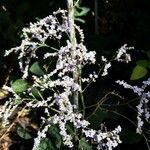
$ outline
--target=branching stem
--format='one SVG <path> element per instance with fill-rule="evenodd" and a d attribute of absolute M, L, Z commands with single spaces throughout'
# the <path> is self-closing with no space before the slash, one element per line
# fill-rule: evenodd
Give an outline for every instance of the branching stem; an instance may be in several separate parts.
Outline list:
<path fill-rule="evenodd" d="M 75 55 L 74 57 L 74 52 L 77 40 L 76 39 L 75 29 L 74 22 L 74 5 L 73 0 L 67 0 L 68 12 L 68 19 L 69 27 L 70 41 L 73 47 L 72 48 L 72 57 L 74 60 Z M 73 102 L 76 107 L 75 111 L 78 111 L 79 103 L 79 92 L 77 91 L 73 93 Z M 76 83 L 79 83 L 80 72 L 79 69 L 81 67 L 77 66 L 76 67 L 76 68 L 74 72 L 73 73 L 73 77 Z"/>

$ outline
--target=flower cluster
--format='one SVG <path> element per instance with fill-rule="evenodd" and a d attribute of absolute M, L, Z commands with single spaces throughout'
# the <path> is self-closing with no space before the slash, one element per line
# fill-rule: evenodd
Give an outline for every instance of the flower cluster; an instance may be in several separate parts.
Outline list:
<path fill-rule="evenodd" d="M 101 76 L 106 76 L 108 74 L 108 70 L 111 66 L 111 63 L 109 62 L 105 64 L 103 74 L 102 72 Z"/>
<path fill-rule="evenodd" d="M 15 103 L 17 104 L 14 104 L 14 100 L 10 97 L 8 102 L 7 100 L 4 105 L 1 106 L 0 113 L 0 118 L 2 122 L 2 126 L 5 127 L 9 124 L 9 120 L 13 114 L 14 112 L 17 108 L 19 104 Z M 1 88 L 4 90 L 8 91 L 8 92 L 13 94 L 14 98 L 15 99 L 19 99 L 19 96 L 14 92 L 12 88 L 5 85 Z"/>
<path fill-rule="evenodd" d="M 14 105 L 13 99 L 10 98 L 9 101 L 8 101 L 2 106 L 1 107 L 0 114 L 0 118 L 2 122 L 2 126 L 5 127 L 8 125 L 9 125 L 10 121 L 9 123 L 9 120 L 13 114 L 16 109 L 17 109 L 18 105 L 16 105 L 18 104 Z"/>
<path fill-rule="evenodd" d="M 116 55 L 115 60 L 117 60 L 119 62 L 124 62 L 129 63 L 127 62 L 131 61 L 130 53 L 129 55 L 127 52 L 127 50 L 135 49 L 132 47 L 127 47 L 127 44 L 124 44 L 117 52 L 117 57 Z"/>
<path fill-rule="evenodd" d="M 149 104 L 150 96 L 150 92 L 146 90 L 148 86 L 149 88 L 150 84 L 150 79 L 149 77 L 147 81 L 143 81 L 143 85 L 140 87 L 136 86 L 132 86 L 123 81 L 118 80 L 118 81 L 115 82 L 121 85 L 125 88 L 133 90 L 134 93 L 138 94 L 138 95 L 140 98 L 140 102 L 137 106 L 137 113 L 138 111 L 137 118 L 137 133 L 141 133 L 142 132 L 142 128 L 144 124 L 143 117 L 147 123 L 148 122 L 150 121 L 150 113 L 148 105 Z"/>
<path fill-rule="evenodd" d="M 40 143 L 43 138 L 46 138 L 46 134 L 49 128 L 50 128 L 50 124 L 43 127 L 45 128 L 40 131 L 40 129 L 37 134 L 37 138 L 34 139 L 34 144 L 32 149 L 35 150 L 36 150 Z"/>
<path fill-rule="evenodd" d="M 87 138 L 92 138 L 98 145 L 97 149 L 108 149 L 110 150 L 115 147 L 121 142 L 118 135 L 121 131 L 121 128 L 119 127 L 114 130 L 110 132 L 104 131 L 98 130 L 100 131 L 93 130 L 88 127 L 90 123 L 84 119 L 83 115 L 76 111 L 74 111 L 76 106 L 71 103 L 71 98 L 74 92 L 82 92 L 80 83 L 76 82 L 73 75 L 76 70 L 81 68 L 88 64 L 94 64 L 96 60 L 95 57 L 96 53 L 93 51 L 88 52 L 86 48 L 83 43 L 84 41 L 84 36 L 83 32 L 79 27 L 75 25 L 75 28 L 78 32 L 80 39 L 74 46 L 67 38 L 65 42 L 65 46 L 61 44 L 59 48 L 50 48 L 55 50 L 55 52 L 46 52 L 42 58 L 44 60 L 56 58 L 56 67 L 52 70 L 40 76 L 32 75 L 29 74 L 29 71 L 32 60 L 38 59 L 37 51 L 40 47 L 45 46 L 49 48 L 51 47 L 45 42 L 52 39 L 58 41 L 62 40 L 63 34 L 69 35 L 69 30 L 67 14 L 66 10 L 58 10 L 51 15 L 45 18 L 40 20 L 33 24 L 31 22 L 29 28 L 23 28 L 23 39 L 21 45 L 17 47 L 13 48 L 5 53 L 6 56 L 13 52 L 18 54 L 19 64 L 20 68 L 23 73 L 22 79 L 30 77 L 32 82 L 30 87 L 25 91 L 25 95 L 31 98 L 31 100 L 26 105 L 27 107 L 34 108 L 40 108 L 44 109 L 44 114 L 40 116 L 42 121 L 42 127 L 38 132 L 35 141 L 33 149 L 36 149 L 40 143 L 42 139 L 46 137 L 46 133 L 51 126 L 57 124 L 59 127 L 61 137 L 62 135 L 63 144 L 71 148 L 74 146 L 72 134 L 71 136 L 66 129 L 67 123 L 72 123 L 75 129 L 81 129 L 81 130 Z M 89 78 L 86 79 L 81 77 L 81 82 L 90 80 L 94 81 L 98 76 L 94 73 L 89 75 Z M 32 98 L 36 99 L 35 98 L 32 92 L 33 88 L 38 89 L 40 98 L 32 102 Z M 61 22 L 57 17 L 57 15 L 61 16 Z M 16 93 L 11 91 L 16 98 Z M 48 91 L 47 95 L 41 94 Z M 110 67 L 108 65 L 105 70 L 106 70 Z M 51 114 L 52 110 L 54 112 Z"/>
<path fill-rule="evenodd" d="M 125 45 L 121 46 L 121 48 L 116 52 L 116 56 L 114 57 L 112 61 L 115 61 L 113 60 L 120 62 L 126 62 L 127 63 L 131 61 L 131 57 L 129 53 L 126 52 L 129 50 L 134 49 L 134 47 L 128 47 L 127 44 L 123 44 Z M 103 55 L 101 58 L 102 62 L 106 63 L 105 64 L 104 66 L 103 73 L 102 72 L 101 76 L 105 76 L 108 75 L 108 70 L 111 66 L 111 61 L 108 61 Z"/>
<path fill-rule="evenodd" d="M 120 143 L 121 143 L 120 139 L 118 134 L 121 132 L 121 128 L 119 125 L 116 129 L 110 132 L 105 132 L 105 133 L 100 130 L 98 131 L 92 130 L 94 129 L 87 130 L 83 130 L 83 134 L 84 133 L 86 137 L 93 139 L 94 141 L 98 143 L 97 149 L 99 150 L 104 149 L 112 150 L 114 148 Z M 107 141 L 105 145 L 104 143 L 104 139 L 105 140 Z"/>
<path fill-rule="evenodd" d="M 6 56 L 13 52 L 18 53 L 19 64 L 20 68 L 23 73 L 23 78 L 27 78 L 28 74 L 29 65 L 32 58 L 37 58 L 36 51 L 39 47 L 43 46 L 47 39 L 55 39 L 60 40 L 62 37 L 62 33 L 68 33 L 68 23 L 65 10 L 59 10 L 55 12 L 52 14 L 54 15 L 50 15 L 43 19 L 42 19 L 35 23 L 30 23 L 30 26 L 27 28 L 23 28 L 22 33 L 23 31 L 23 39 L 20 46 L 13 48 L 7 51 L 6 50 L 5 56 Z M 56 15 L 61 15 L 62 17 L 62 19 L 61 24 L 57 19 Z"/>

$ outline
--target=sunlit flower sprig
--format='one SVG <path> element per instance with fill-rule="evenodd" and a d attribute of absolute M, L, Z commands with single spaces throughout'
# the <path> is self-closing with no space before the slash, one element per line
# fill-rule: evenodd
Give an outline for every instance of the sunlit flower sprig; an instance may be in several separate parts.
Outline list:
<path fill-rule="evenodd" d="M 136 106 L 137 110 L 137 130 L 136 128 L 137 133 L 142 133 L 142 128 L 144 124 L 144 122 L 149 122 L 150 120 L 150 113 L 149 106 L 150 100 L 149 102 L 150 98 L 150 92 L 148 91 L 147 90 L 148 87 L 150 87 L 150 78 L 147 79 L 149 80 L 143 81 L 143 85 L 141 87 L 135 86 L 133 86 L 129 84 L 122 80 L 122 81 L 119 80 L 115 82 L 121 85 L 125 88 L 133 90 L 134 93 L 138 94 L 139 98 L 140 96 L 140 101 L 138 105 Z"/>
<path fill-rule="evenodd" d="M 103 56 L 102 55 L 101 59 L 104 64 L 103 71 L 101 75 L 101 76 L 105 76 L 108 75 L 108 69 L 112 66 L 111 62 L 113 61 L 122 62 L 129 63 L 131 60 L 131 56 L 129 52 L 129 51 L 134 49 L 134 47 L 130 47 L 126 45 L 128 44 L 125 44 L 119 48 L 116 52 L 113 58 L 111 58 L 113 59 L 109 61 L 108 59 Z"/>
<path fill-rule="evenodd" d="M 85 65 L 89 64 L 95 64 L 96 60 L 95 58 L 96 52 L 94 51 L 88 51 L 84 43 L 84 35 L 82 29 L 75 24 L 75 28 L 79 36 L 76 44 L 72 45 L 69 38 L 69 28 L 68 23 L 67 10 L 59 10 L 51 15 L 34 23 L 30 23 L 29 27 L 23 29 L 23 39 L 20 46 L 11 49 L 5 52 L 5 56 L 8 56 L 12 52 L 18 54 L 18 61 L 22 74 L 22 78 L 25 79 L 30 78 L 32 82 L 30 87 L 24 92 L 25 96 L 31 98 L 31 100 L 24 104 L 28 107 L 32 109 L 36 109 L 40 108 L 44 109 L 44 114 L 40 116 L 42 122 L 34 142 L 33 150 L 36 150 L 40 143 L 43 138 L 45 138 L 49 128 L 53 125 L 58 125 L 60 133 L 58 133 L 62 136 L 63 144 L 70 148 L 74 147 L 73 138 L 67 131 L 67 123 L 72 123 L 75 129 L 80 129 L 84 136 L 88 139 L 92 139 L 98 144 L 97 149 L 108 149 L 110 150 L 115 147 L 121 142 L 119 138 L 119 134 L 121 131 L 121 127 L 119 126 L 112 131 L 105 131 L 99 130 L 97 131 L 89 128 L 90 123 L 84 119 L 84 117 L 81 113 L 74 111 L 76 107 L 75 105 L 71 103 L 71 96 L 75 91 L 82 92 L 81 84 L 74 81 L 73 74 L 77 68 L 82 69 Z M 46 52 L 42 57 L 43 60 L 57 58 L 56 67 L 51 71 L 39 76 L 29 74 L 29 69 L 33 60 L 41 59 L 37 54 L 37 50 L 41 47 L 45 47 L 50 48 L 50 45 L 47 45 L 46 41 L 52 39 L 56 41 L 61 42 L 64 34 L 67 35 L 68 39 L 65 40 L 64 45 L 62 45 L 58 48 L 52 48 L 56 52 Z M 97 75 L 95 72 L 92 74 L 90 74 L 88 78 L 84 78 L 80 77 L 81 82 L 90 81 L 96 81 Z M 32 88 L 36 88 L 40 91 L 38 93 L 40 98 L 34 101 L 35 98 L 32 92 Z M 5 107 L 9 106 L 8 103 L 10 103 L 12 110 L 9 109 L 11 113 L 14 107 L 11 100 L 4 105 Z M 49 90 L 51 94 L 47 96 L 42 95 L 42 92 Z M 12 89 L 8 87 L 9 91 L 12 93 L 14 98 L 17 96 Z M 104 71 L 104 75 L 107 74 L 107 70 L 110 66 L 108 62 L 109 66 L 105 67 Z M 119 60 L 122 54 L 118 54 L 119 56 L 117 57 Z M 1 115 L 0 115 L 1 118 L 6 117 Z M 61 17 L 60 21 L 57 16 Z M 51 114 L 52 110 L 55 114 Z M 125 53 L 124 51 L 121 53 Z"/>

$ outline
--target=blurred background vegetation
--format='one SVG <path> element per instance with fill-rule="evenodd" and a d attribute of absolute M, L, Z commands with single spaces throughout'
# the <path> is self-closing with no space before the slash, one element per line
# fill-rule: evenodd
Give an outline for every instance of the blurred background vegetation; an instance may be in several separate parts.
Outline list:
<path fill-rule="evenodd" d="M 126 91 L 122 88 L 115 86 L 114 81 L 118 79 L 123 79 L 130 82 L 132 84 L 137 84 L 148 77 L 149 77 L 150 59 L 150 0 L 144 0 L 141 1 L 137 0 L 82 0 L 79 7 L 77 9 L 77 17 L 81 17 L 75 20 L 83 29 L 85 34 L 85 42 L 89 50 L 96 50 L 98 62 L 100 62 L 101 55 L 111 58 L 114 54 L 116 50 L 126 43 L 130 46 L 134 46 L 135 50 L 131 52 L 132 56 L 132 62 L 128 64 L 123 64 L 115 63 L 113 67 L 109 71 L 109 76 L 107 77 L 99 78 L 97 83 L 93 84 L 93 86 L 87 90 L 86 97 L 87 95 L 87 105 L 92 105 L 91 99 L 101 99 L 107 92 L 115 90 L 125 97 L 123 101 L 124 103 L 136 97 L 130 91 Z M 45 17 L 59 8 L 63 8 L 66 9 L 66 0 L 42 0 L 44 1 L 36 0 L 1 0 L 0 3 L 0 83 L 1 87 L 6 81 L 6 77 L 10 74 L 11 67 L 15 69 L 11 72 L 11 76 L 17 76 L 16 57 L 3 58 L 4 51 L 19 44 L 21 40 L 21 29 L 29 24 L 29 22 L 34 22 L 38 19 Z M 97 110 L 94 121 L 96 120 L 100 122 L 108 120 L 111 122 L 109 124 L 112 128 L 119 123 L 125 128 L 126 128 L 122 135 L 122 139 L 126 142 L 116 149 L 123 150 L 125 149 L 132 150 L 136 147 L 136 150 L 146 150 L 147 148 L 145 143 L 145 139 L 135 133 L 135 127 L 128 121 L 124 118 L 113 113 L 114 111 L 123 115 L 136 122 L 136 113 L 127 105 L 124 107 L 104 107 L 111 110 L 109 113 L 101 110 Z M 144 61 L 139 64 L 145 68 L 135 73 L 137 78 L 133 80 L 130 80 L 138 61 Z M 113 104 L 116 97 L 108 98 L 107 104 Z M 138 100 L 131 104 L 131 107 L 138 105 Z M 145 66 L 146 60 L 148 64 Z"/>

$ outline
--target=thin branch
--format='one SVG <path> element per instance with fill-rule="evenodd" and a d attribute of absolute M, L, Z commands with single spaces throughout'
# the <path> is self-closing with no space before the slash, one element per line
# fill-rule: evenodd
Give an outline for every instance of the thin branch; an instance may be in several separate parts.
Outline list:
<path fill-rule="evenodd" d="M 72 58 L 76 57 L 74 56 L 74 52 L 73 52 L 75 48 L 77 40 L 76 39 L 75 29 L 74 22 L 74 5 L 73 0 L 67 0 L 68 12 L 68 18 L 69 28 L 70 32 L 69 30 L 70 37 L 70 41 L 73 47 L 72 48 Z M 76 90 L 73 94 L 73 102 L 75 106 L 76 104 L 76 110 L 74 111 L 78 111 L 79 104 L 78 100 L 79 102 L 79 92 L 77 91 Z M 80 70 L 79 72 L 80 67 L 78 66 L 77 65 L 73 74 L 74 81 L 78 84 L 79 84 Z"/>

